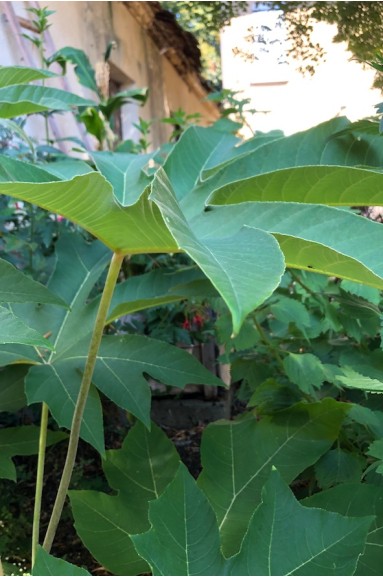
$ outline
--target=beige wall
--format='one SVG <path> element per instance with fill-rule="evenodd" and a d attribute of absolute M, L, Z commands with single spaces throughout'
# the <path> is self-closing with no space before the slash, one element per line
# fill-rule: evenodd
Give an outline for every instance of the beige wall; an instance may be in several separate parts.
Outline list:
<path fill-rule="evenodd" d="M 314 24 L 313 41 L 321 44 L 327 52 L 326 61 L 317 65 L 314 76 L 302 76 L 297 70 L 299 63 L 291 59 L 283 63 L 284 58 L 278 58 L 286 46 L 284 29 L 277 26 L 276 13 L 259 12 L 242 16 L 232 20 L 231 24 L 222 31 L 222 62 L 224 87 L 243 91 L 242 95 L 251 98 L 251 107 L 259 111 L 248 120 L 254 129 L 264 131 L 275 129 L 281 129 L 287 134 L 303 130 L 336 116 L 345 115 L 354 121 L 375 114 L 374 104 L 383 100 L 380 90 L 372 89 L 374 74 L 372 69 L 364 69 L 362 65 L 354 60 L 343 44 L 336 44 L 331 41 L 336 31 L 336 27 L 323 23 Z M 249 28 L 259 32 L 261 25 L 271 28 L 271 32 L 266 32 L 265 37 L 266 41 L 274 40 L 274 44 L 268 44 L 269 52 L 263 51 L 264 45 L 246 42 L 244 38 L 249 35 Z M 233 54 L 233 48 L 239 46 L 245 51 L 252 53 L 256 60 L 244 60 L 242 56 Z"/>
<path fill-rule="evenodd" d="M 191 114 L 197 112 L 201 113 L 205 123 L 212 121 L 218 116 L 210 105 L 204 105 L 199 96 L 187 85 L 164 55 L 161 55 L 153 42 L 132 16 L 122 2 L 115 1 L 111 2 L 96 1 L 86 2 L 47 2 L 39 3 L 56 12 L 50 18 L 51 26 L 47 40 L 47 55 L 65 46 L 71 46 L 84 49 L 93 65 L 102 60 L 104 51 L 110 41 L 116 41 L 116 48 L 111 55 L 112 73 L 115 80 L 122 83 L 122 88 L 141 87 L 148 87 L 150 96 L 148 102 L 143 108 L 132 105 L 125 106 L 123 112 L 124 138 L 137 138 L 138 132 L 131 124 L 141 116 L 146 120 L 154 120 L 151 137 L 153 146 L 157 146 L 166 140 L 172 128 L 159 122 L 164 116 L 168 116 L 171 111 L 180 108 Z M 19 17 L 28 17 L 25 7 L 36 6 L 37 2 L 0 2 L 2 17 L 0 28 L 0 41 L 2 49 L 0 57 L 0 64 L 16 64 L 31 65 L 31 58 L 37 65 L 40 60 L 28 41 L 16 37 L 9 15 L 10 7 Z M 67 115 L 56 120 L 58 136 L 69 135 L 82 136 L 74 121 Z M 78 85 L 73 71 L 69 71 L 69 88 L 81 95 L 93 98 L 93 93 Z M 31 133 L 41 132 L 41 127 L 38 120 L 34 119 L 29 122 Z M 63 81 L 50 81 L 50 83 L 64 89 Z"/>

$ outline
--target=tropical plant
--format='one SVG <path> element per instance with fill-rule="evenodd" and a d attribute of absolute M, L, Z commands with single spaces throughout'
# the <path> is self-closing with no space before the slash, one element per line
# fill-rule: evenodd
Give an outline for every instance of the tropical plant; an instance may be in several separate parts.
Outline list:
<path fill-rule="evenodd" d="M 139 335 L 104 332 L 104 328 L 126 314 L 196 296 L 214 295 L 226 332 L 235 340 L 252 317 L 261 339 L 265 339 L 266 308 L 287 312 L 281 322 L 291 323 L 285 299 L 291 299 L 304 318 L 301 299 L 288 296 L 291 279 L 284 277 L 278 297 L 271 296 L 280 285 L 286 267 L 332 276 L 379 289 L 383 288 L 383 272 L 380 260 L 381 225 L 355 213 L 348 207 L 382 204 L 381 141 L 378 132 L 366 132 L 341 117 L 290 137 L 258 134 L 243 144 L 220 124 L 209 128 L 189 127 L 173 147 L 161 168 L 147 170 L 154 155 L 104 151 L 90 152 L 91 163 L 66 158 L 57 171 L 56 163 L 37 163 L 0 156 L 4 177 L 0 184 L 0 193 L 65 217 L 88 233 L 84 238 L 69 231 L 58 240 L 55 268 L 44 290 L 23 277 L 24 297 L 16 300 L 12 278 L 22 274 L 4 262 L 0 286 L 3 303 L 1 391 L 6 409 L 26 403 L 42 403 L 33 539 L 33 574 L 81 573 L 49 555 L 69 487 L 80 436 L 101 453 L 108 482 L 117 495 L 72 491 L 70 495 L 78 533 L 99 561 L 116 573 L 129 574 L 146 571 L 148 563 L 154 574 L 247 575 L 321 573 L 328 575 L 354 574 L 362 563 L 375 569 L 380 555 L 365 548 L 368 533 L 380 526 L 377 502 L 349 517 L 347 503 L 336 513 L 332 504 L 319 510 L 298 504 L 287 486 L 312 467 L 325 473 L 332 469 L 322 461 L 340 458 L 331 454 L 350 420 L 368 428 L 371 441 L 380 441 L 380 414 L 357 404 L 340 402 L 330 390 L 314 399 L 319 378 L 307 376 L 320 368 L 322 382 L 380 392 L 381 384 L 375 374 L 362 373 L 348 361 L 335 368 L 307 357 L 306 351 L 287 349 L 284 356 L 274 347 L 288 377 L 302 395 L 269 412 L 256 409 L 237 420 L 213 424 L 206 429 L 202 448 L 203 471 L 196 486 L 165 436 L 150 421 L 150 391 L 147 376 L 180 388 L 189 383 L 224 385 L 188 354 L 168 344 Z M 4 117 L 95 105 L 66 92 L 30 83 L 51 76 L 50 72 L 20 67 L 0 68 L 0 114 Z M 70 431 L 67 457 L 57 497 L 42 549 L 38 547 L 45 446 L 49 413 L 58 425 Z M 139 419 L 121 450 L 105 453 L 99 391 Z M 133 255 L 185 253 L 195 263 L 192 267 L 156 270 L 118 282 L 120 269 Z M 4 429 L 4 473 L 14 477 L 12 457 L 37 450 L 30 425 L 28 431 Z M 300 287 L 314 300 L 313 281 L 298 276 Z M 304 338 L 315 337 L 315 326 L 297 322 Z M 287 534 L 286 519 L 292 539 L 282 556 L 279 537 Z M 318 309 L 332 320 L 330 303 L 319 299 Z M 377 443 L 370 448 L 371 463 L 382 458 Z M 64 434 L 54 431 L 47 443 L 58 442 Z M 368 330 L 372 336 L 377 324 L 374 317 Z M 20 319 L 35 332 L 19 328 Z M 328 487 L 321 476 L 317 474 L 321 487 Z M 350 325 L 349 332 L 355 340 L 356 329 Z M 102 287 L 101 294 L 93 289 L 98 282 Z M 366 491 L 375 496 L 373 484 Z"/>

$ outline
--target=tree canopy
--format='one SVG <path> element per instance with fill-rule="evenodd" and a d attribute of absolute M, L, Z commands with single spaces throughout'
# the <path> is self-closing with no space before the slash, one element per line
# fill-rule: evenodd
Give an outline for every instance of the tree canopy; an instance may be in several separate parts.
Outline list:
<path fill-rule="evenodd" d="M 311 2 L 274 1 L 262 3 L 263 7 L 267 6 L 271 9 L 278 9 L 282 11 L 284 20 L 287 24 L 289 38 L 291 42 L 291 54 L 307 63 L 305 69 L 314 72 L 315 64 L 323 55 L 321 46 L 312 42 L 311 37 L 314 22 L 325 22 L 337 25 L 337 32 L 334 38 L 334 42 L 346 42 L 349 51 L 359 60 L 363 62 L 369 62 L 375 58 L 377 53 L 381 50 L 381 39 L 383 35 L 383 2 L 344 1 L 332 2 L 317 1 Z M 383 78 L 380 74 L 376 83 L 381 86 L 383 82 Z"/>
<path fill-rule="evenodd" d="M 325 54 L 320 44 L 312 42 L 311 36 L 314 22 L 326 22 L 337 26 L 334 42 L 346 42 L 348 48 L 355 58 L 363 62 L 369 62 L 375 59 L 377 54 L 381 49 L 381 39 L 383 35 L 383 2 L 343 1 L 334 2 L 314 1 L 271 1 L 271 2 L 254 2 L 254 8 L 280 10 L 286 23 L 291 47 L 288 53 L 302 62 L 301 69 L 311 73 L 315 73 L 315 65 Z M 216 81 L 220 73 L 219 56 L 219 31 L 230 22 L 230 19 L 246 12 L 250 3 L 242 1 L 235 2 L 197 1 L 174 1 L 172 2 L 162 2 L 162 6 L 174 13 L 180 25 L 194 34 L 200 42 L 205 73 L 210 80 Z M 383 86 L 383 74 L 377 73 L 376 86 Z"/>

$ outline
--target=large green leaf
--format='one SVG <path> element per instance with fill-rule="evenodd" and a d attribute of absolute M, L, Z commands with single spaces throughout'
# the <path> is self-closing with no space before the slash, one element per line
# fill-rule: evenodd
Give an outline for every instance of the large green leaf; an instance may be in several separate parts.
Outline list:
<path fill-rule="evenodd" d="M 236 188 L 236 182 L 240 188 L 243 180 L 263 176 L 266 183 L 271 179 L 277 178 L 276 173 L 285 169 L 295 169 L 299 167 L 306 167 L 300 170 L 305 174 L 306 169 L 314 173 L 318 165 L 358 166 L 381 167 L 383 162 L 383 153 L 379 136 L 350 131 L 342 135 L 340 131 L 350 126 L 350 122 L 344 118 L 337 118 L 303 132 L 287 137 L 272 140 L 268 143 L 234 160 L 221 170 L 216 173 L 214 177 L 202 182 L 189 191 L 182 199 L 182 207 L 188 218 L 198 215 L 202 212 L 209 196 L 216 190 L 231 184 Z M 280 191 L 270 190 L 272 196 L 278 195 Z M 297 184 L 300 188 L 305 186 L 305 182 Z M 317 166 L 311 170 L 310 166 Z"/>
<path fill-rule="evenodd" d="M 131 537 L 139 554 L 149 562 L 154 575 L 169 576 L 191 576 L 195 575 L 210 576 L 218 576 L 223 575 L 224 560 L 220 550 L 220 541 L 216 518 L 207 500 L 183 464 L 181 465 L 175 478 L 168 486 L 159 499 L 150 503 L 149 514 L 151 529 L 144 534 L 137 534 Z"/>
<path fill-rule="evenodd" d="M 93 152 L 92 155 L 98 169 L 108 180 L 112 184 L 114 191 L 114 196 L 123 207 L 133 206 L 139 199 L 152 180 L 143 170 L 153 155 L 151 154 L 137 154 L 105 152 Z"/>
<path fill-rule="evenodd" d="M 1 346 L 0 351 L 0 366 L 4 366 L 10 364 L 37 364 L 41 363 L 41 350 L 39 351 L 29 346 L 17 344 L 6 344 Z"/>
<path fill-rule="evenodd" d="M 62 111 L 70 111 L 73 107 L 80 106 L 93 106 L 95 102 L 85 99 L 74 94 L 63 90 L 43 86 L 25 85 L 18 85 L 16 86 L 8 86 L 4 88 L 0 88 L 0 118 L 9 118 L 22 115 L 53 110 Z"/>
<path fill-rule="evenodd" d="M 18 66 L 0 66 L 0 87 L 5 87 L 14 85 L 25 84 L 37 80 L 42 80 L 56 76 L 55 74 L 47 70 Z"/>
<path fill-rule="evenodd" d="M 33 164 L 9 157 L 5 155 L 0 155 L 0 182 L 50 182 L 58 180 L 57 177 L 40 165 Z"/>
<path fill-rule="evenodd" d="M 72 417 L 85 363 L 85 357 L 81 362 L 65 361 L 65 352 L 82 339 L 89 339 L 95 316 L 95 311 L 88 312 L 86 302 L 90 292 L 104 270 L 110 258 L 110 251 L 98 241 L 88 243 L 76 234 L 62 235 L 57 245 L 57 261 L 55 270 L 49 282 L 49 288 L 68 302 L 70 308 L 66 310 L 58 310 L 50 305 L 33 306 L 21 305 L 15 306 L 15 310 L 43 333 L 50 333 L 56 351 L 45 358 L 43 365 L 38 357 L 33 363 L 41 363 L 31 368 L 26 380 L 26 390 L 29 403 L 45 401 L 59 424 L 67 428 L 71 426 Z M 103 452 L 103 432 L 101 407 L 97 391 L 93 389 L 85 410 L 85 418 L 81 432 L 82 436 L 99 450 Z M 24 362 L 25 354 L 21 348 L 17 359 L 17 351 L 10 350 L 3 353 L 3 357 L 10 362 Z"/>
<path fill-rule="evenodd" d="M 231 148 L 237 139 L 231 135 L 225 134 L 218 131 L 213 128 L 193 127 L 189 128 L 184 132 L 167 159 L 164 168 L 167 175 L 174 189 L 177 199 L 180 200 L 192 190 L 199 181 L 201 172 L 205 168 L 210 168 L 209 159 L 217 158 L 216 155 L 221 156 L 227 147 Z M 217 161 L 213 161 L 213 167 Z"/>
<path fill-rule="evenodd" d="M 379 248 L 383 241 L 383 228 L 380 224 L 338 208 L 323 206 L 273 202 L 275 203 L 246 203 L 233 206 L 215 207 L 189 222 L 196 235 L 203 239 L 219 237 L 224 234 L 232 235 L 246 225 L 264 230 L 275 235 L 285 255 L 287 266 L 309 270 L 329 275 L 335 275 L 382 288 L 383 266 L 379 254 Z M 353 235 L 345 235 L 344 230 L 352 230 Z"/>
<path fill-rule="evenodd" d="M 9 412 L 15 412 L 27 405 L 24 389 L 24 380 L 29 367 L 30 366 L 22 364 L 24 365 L 12 365 L 0 370 L 0 412 L 6 411 Z"/>
<path fill-rule="evenodd" d="M 13 343 L 33 346 L 52 350 L 53 347 L 49 340 L 32 328 L 25 324 L 23 320 L 12 313 L 9 309 L 0 306 L 0 343 L 3 344 Z"/>
<path fill-rule="evenodd" d="M 315 465 L 315 473 L 318 485 L 321 489 L 325 489 L 343 482 L 357 482 L 361 480 L 363 471 L 365 464 L 365 460 L 355 453 L 345 451 L 339 448 L 334 448 L 321 457 Z"/>
<path fill-rule="evenodd" d="M 197 281 L 201 281 L 204 277 L 202 273 L 196 268 L 187 268 L 172 272 L 165 269 L 156 269 L 146 274 L 131 277 L 116 286 L 112 300 L 107 322 L 108 323 L 119 317 L 148 308 L 174 302 L 184 298 L 189 288 L 194 288 Z M 206 295 L 206 286 L 203 291 L 202 295 Z M 194 291 L 194 295 L 198 294 Z"/>
<path fill-rule="evenodd" d="M 237 552 L 255 506 L 260 502 L 261 490 L 273 465 L 277 468 L 285 481 L 289 483 L 300 473 L 309 466 L 313 464 L 329 449 L 338 435 L 340 426 L 349 408 L 346 404 L 341 404 L 331 399 L 326 399 L 317 403 L 300 403 L 288 409 L 271 416 L 267 416 L 258 421 L 255 417 L 240 421 L 220 421 L 207 427 L 203 436 L 201 450 L 203 469 L 198 481 L 200 487 L 204 491 L 216 513 L 221 533 L 224 555 L 231 555 Z"/>
<path fill-rule="evenodd" d="M 210 238 L 202 241 L 196 236 L 183 215 L 174 197 L 172 189 L 164 171 L 159 169 L 154 180 L 151 197 L 158 205 L 169 228 L 177 242 L 179 247 L 188 253 L 204 272 L 222 296 L 232 313 L 234 333 L 238 333 L 245 316 L 270 296 L 279 283 L 284 270 L 284 262 L 278 246 L 272 236 L 259 230 L 248 227 L 241 229 L 231 236 L 224 233 L 216 238 Z"/>
<path fill-rule="evenodd" d="M 75 177 L 71 180 L 52 183 L 0 183 L 0 193 L 33 203 L 48 210 L 59 214 L 80 225 L 99 239 L 112 250 L 128 254 L 154 252 L 174 252 L 178 250 L 175 242 L 164 223 L 159 210 L 155 204 L 149 201 L 145 192 L 134 206 L 123 209 L 114 198 L 112 186 L 100 173 L 93 172 Z"/>
<path fill-rule="evenodd" d="M 324 204 L 343 206 L 379 205 L 383 204 L 383 195 L 382 191 L 383 173 L 376 171 L 359 168 L 330 166 L 310 166 L 308 167 L 296 167 L 277 171 L 248 178 L 236 183 L 231 183 L 215 191 L 208 200 L 209 204 L 218 205 L 235 204 L 252 201 L 263 201 L 271 202 L 275 201 Z"/>
<path fill-rule="evenodd" d="M 29 404 L 44 402 L 48 405 L 52 415 L 60 427 L 71 428 L 73 414 L 81 383 L 83 366 L 79 368 L 79 364 L 71 360 L 65 360 L 60 362 L 31 367 L 25 381 L 25 390 Z M 102 454 L 104 453 L 104 443 L 102 413 L 101 403 L 97 392 L 93 386 L 91 388 L 84 411 L 80 434 L 83 439 L 92 445 Z"/>
<path fill-rule="evenodd" d="M 351 132 L 343 136 L 339 131 L 351 125 L 345 117 L 339 117 L 326 122 L 302 132 L 272 141 L 231 163 L 220 172 L 215 182 L 211 182 L 210 187 L 214 186 L 214 190 L 236 181 L 249 178 L 268 173 L 270 177 L 274 172 L 295 167 L 307 167 L 317 165 L 360 166 L 381 167 L 383 160 L 379 135 L 370 135 Z"/>
<path fill-rule="evenodd" d="M 366 548 L 364 552 L 359 559 L 355 574 L 358 576 L 380 576 L 382 572 L 383 558 L 383 500 L 381 487 L 376 486 L 369 484 L 349 483 L 340 485 L 325 491 L 316 494 L 302 501 L 303 505 L 315 508 L 321 508 L 344 515 L 351 516 L 362 517 L 368 515 L 375 515 L 375 521 L 372 525 L 367 537 Z"/>
<path fill-rule="evenodd" d="M 29 323 L 43 334 L 49 334 L 55 349 L 55 355 L 51 355 L 47 361 L 51 363 L 63 357 L 66 350 L 78 341 L 90 334 L 95 317 L 95 312 L 87 309 L 86 304 L 89 294 L 106 267 L 111 257 L 110 251 L 103 245 L 97 241 L 89 243 L 77 235 L 67 233 L 61 235 L 56 247 L 57 260 L 54 272 L 48 283 L 48 289 L 68 303 L 69 307 L 65 310 L 58 310 L 53 306 L 46 304 L 34 306 L 29 304 L 13 306 L 14 312 Z"/>
<path fill-rule="evenodd" d="M 181 465 L 175 478 L 159 498 L 151 503 L 149 510 L 150 530 L 145 533 L 133 535 L 132 539 L 139 554 L 150 563 L 153 575 L 271 576 L 306 575 L 353 575 L 359 557 L 364 549 L 368 530 L 374 520 L 373 516 L 350 518 L 332 512 L 304 507 L 298 503 L 293 494 L 277 472 L 273 470 L 262 492 L 262 502 L 254 513 L 254 505 L 250 511 L 251 521 L 238 554 L 226 561 L 222 555 L 216 518 L 207 500 L 183 465 Z"/>
<path fill-rule="evenodd" d="M 201 365 L 195 357 L 175 346 L 139 335 L 125 335 L 123 336 L 104 336 L 99 352 L 93 377 L 93 381 L 100 390 L 119 406 L 131 412 L 149 427 L 150 423 L 150 404 L 151 398 L 149 385 L 144 376 L 147 375 L 165 384 L 182 388 L 189 383 L 217 386 L 224 385 L 222 381 Z M 64 363 L 69 363 L 74 367 L 76 363 L 80 369 L 85 362 L 87 351 L 87 343 L 83 342 L 75 345 L 71 351 L 66 352 L 66 359 Z"/>
<path fill-rule="evenodd" d="M 283 366 L 287 376 L 293 383 L 297 384 L 304 393 L 312 395 L 314 392 L 314 388 L 319 388 L 326 379 L 325 368 L 318 357 L 310 353 L 297 354 L 289 352 L 289 354 L 283 359 Z"/>
<path fill-rule="evenodd" d="M 245 156 L 250 152 L 252 152 L 270 142 L 283 137 L 283 132 L 277 130 L 267 133 L 257 132 L 254 137 L 238 144 L 238 138 L 232 147 L 228 146 L 229 142 L 225 140 L 221 146 L 216 148 L 205 163 L 201 176 L 202 180 L 205 180 L 220 170 L 226 165 L 241 157 Z"/>
<path fill-rule="evenodd" d="M 12 456 L 30 456 L 38 453 L 40 429 L 35 426 L 20 426 L 0 429 L 0 478 L 5 478 L 16 482 L 16 469 L 12 460 Z M 59 442 L 67 438 L 66 434 L 62 432 L 58 432 L 48 431 L 47 442 L 48 446 Z"/>
<path fill-rule="evenodd" d="M 49 554 L 40 546 L 38 546 L 37 551 L 36 560 L 32 572 L 32 576 L 85 576 L 83 575 L 91 576 L 91 574 L 84 569 L 76 566 L 64 560 L 55 557 Z"/>
<path fill-rule="evenodd" d="M 121 449 L 108 451 L 103 466 L 109 484 L 119 493 L 114 497 L 99 492 L 89 491 L 71 491 L 69 494 L 77 532 L 94 557 L 109 570 L 118 575 L 132 575 L 147 571 L 147 564 L 137 555 L 129 535 L 145 531 L 149 528 L 148 515 L 149 501 L 158 498 L 177 472 L 179 458 L 173 445 L 163 432 L 153 424 L 150 432 L 138 422 L 129 433 Z"/>
<path fill-rule="evenodd" d="M 255 576 L 320 576 L 353 576 L 359 557 L 364 549 L 368 530 L 374 520 L 373 516 L 351 518 L 323 510 L 304 507 L 299 504 L 290 490 L 276 471 L 273 471 L 262 492 L 262 502 L 252 517 L 248 531 L 242 543 L 241 552 L 228 562 L 227 574 L 234 576 L 250 575 Z"/>
<path fill-rule="evenodd" d="M 35 302 L 36 303 L 48 303 L 58 305 L 62 307 L 67 307 L 66 302 L 44 286 L 25 275 L 8 262 L 0 258 L 0 302 L 15 303 Z"/>

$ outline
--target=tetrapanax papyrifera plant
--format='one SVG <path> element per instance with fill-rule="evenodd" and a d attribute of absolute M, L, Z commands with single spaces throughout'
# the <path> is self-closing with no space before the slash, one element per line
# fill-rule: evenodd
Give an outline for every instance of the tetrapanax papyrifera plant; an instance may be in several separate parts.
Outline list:
<path fill-rule="evenodd" d="M 148 170 L 152 153 L 93 152 L 91 163 L 65 158 L 59 168 L 0 156 L 0 193 L 62 216 L 92 235 L 93 241 L 69 234 L 59 238 L 56 267 L 47 284 L 48 292 L 31 305 L 30 286 L 22 299 L 13 299 L 5 276 L 1 279 L 0 290 L 4 292 L 4 325 L 0 361 L 5 368 L 22 366 L 27 403 L 43 402 L 33 544 L 33 574 L 76 572 L 49 556 L 70 481 L 80 436 L 102 453 L 107 480 L 117 495 L 72 492 L 71 497 L 78 532 L 91 551 L 106 567 L 124 575 L 144 572 L 149 564 L 153 574 L 238 575 L 353 574 L 360 568 L 367 536 L 380 514 L 373 498 L 367 509 L 349 518 L 347 508 L 335 514 L 333 502 L 319 510 L 300 505 L 286 486 L 330 451 L 345 421 L 359 409 L 331 398 L 298 400 L 283 410 L 258 418 L 251 413 L 244 419 L 214 424 L 207 428 L 202 447 L 203 472 L 195 485 L 164 436 L 150 422 L 150 391 L 146 376 L 180 387 L 189 383 L 222 384 L 189 355 L 165 343 L 137 335 L 104 335 L 104 326 L 124 314 L 198 295 L 218 293 L 231 317 L 229 334 L 235 339 L 248 316 L 267 301 L 280 284 L 286 267 L 339 277 L 379 289 L 383 288 L 383 267 L 380 259 L 381 225 L 356 214 L 347 207 L 382 204 L 381 142 L 378 134 L 361 132 L 342 117 L 290 137 L 258 134 L 244 144 L 221 126 L 187 128 L 158 171 Z M 30 83 L 51 76 L 47 71 L 17 67 L 0 67 L 0 114 L 1 118 L 95 105 L 67 92 Z M 43 547 L 38 549 L 43 465 L 49 412 L 60 426 L 70 430 L 67 458 Z M 139 419 L 121 450 L 105 454 L 99 391 Z M 157 271 L 118 283 L 121 264 L 133 254 L 187 253 L 196 266 L 171 272 Z M 4 477 L 14 477 L 11 456 L 26 453 L 25 431 L 11 432 L 5 428 Z M 21 329 L 15 338 L 14 323 L 21 319 L 35 329 L 30 343 Z M 89 299 L 90 292 L 108 266 L 101 296 Z M 363 414 L 369 428 L 378 416 Z M 21 441 L 17 447 L 8 441 L 16 432 Z M 291 539 L 282 553 L 280 546 L 287 533 Z M 262 319 L 255 324 L 263 340 Z M 376 457 L 380 449 L 374 446 L 371 456 Z M 354 378 L 355 387 L 365 386 Z"/>

